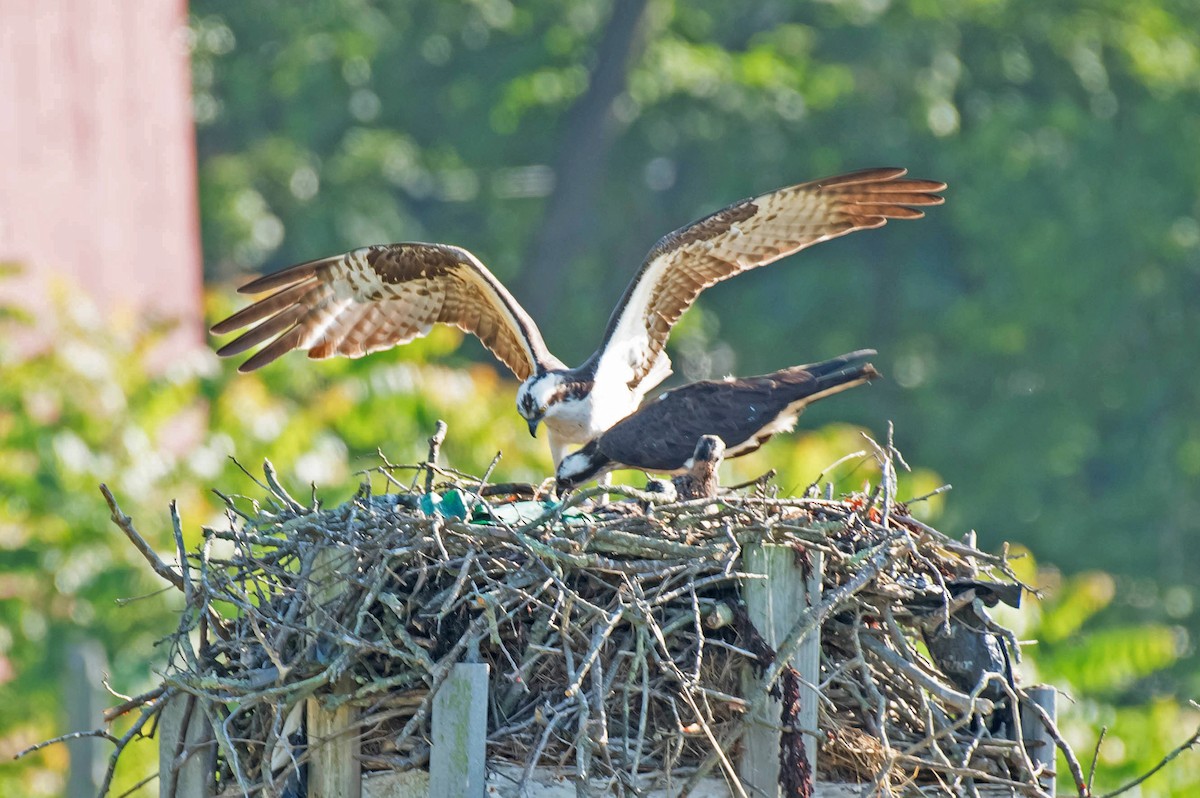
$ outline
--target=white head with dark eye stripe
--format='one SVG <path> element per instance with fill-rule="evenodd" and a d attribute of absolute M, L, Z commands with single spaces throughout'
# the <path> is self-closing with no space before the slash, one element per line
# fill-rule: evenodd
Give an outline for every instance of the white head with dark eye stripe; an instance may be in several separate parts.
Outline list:
<path fill-rule="evenodd" d="M 520 385 L 517 395 L 517 409 L 521 416 L 527 421 L 531 435 L 536 437 L 537 429 L 550 406 L 555 403 L 562 386 L 562 376 L 557 372 L 544 372 L 531 377 Z"/>
<path fill-rule="evenodd" d="M 604 428 L 592 429 L 594 422 L 589 400 L 594 384 L 592 380 L 580 376 L 578 370 L 554 370 L 535 375 L 524 382 L 518 390 L 517 401 L 518 412 L 524 417 L 529 425 L 530 433 L 536 437 L 537 426 L 544 419 L 552 433 L 565 434 L 566 440 L 587 440 L 602 432 Z"/>

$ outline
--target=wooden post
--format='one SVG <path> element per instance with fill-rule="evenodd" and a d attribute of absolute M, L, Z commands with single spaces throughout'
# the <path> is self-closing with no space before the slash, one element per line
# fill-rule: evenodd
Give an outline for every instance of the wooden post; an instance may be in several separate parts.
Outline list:
<path fill-rule="evenodd" d="M 94 729 L 101 724 L 102 704 L 99 689 L 106 667 L 104 650 L 96 640 L 90 639 L 70 644 L 67 649 L 67 661 L 62 694 L 66 704 L 66 729 Z M 105 768 L 99 740 L 93 736 L 68 741 L 69 770 L 65 798 L 94 798 Z"/>
<path fill-rule="evenodd" d="M 432 712 L 429 795 L 433 798 L 484 798 L 486 785 L 486 748 L 488 705 L 488 685 L 489 665 L 480 663 L 457 663 L 434 697 Z"/>
<path fill-rule="evenodd" d="M 358 724 L 358 709 L 347 702 L 332 710 L 325 709 L 317 697 L 307 699 L 306 714 L 308 750 L 308 798 L 360 798 L 362 789 L 359 733 Z M 314 599 L 319 605 L 327 605 L 337 600 L 345 583 L 339 575 L 346 571 L 348 554 L 333 547 L 325 547 L 315 557 L 312 571 Z M 314 613 L 308 617 L 310 625 L 318 626 L 322 621 L 319 613 Z"/>
<path fill-rule="evenodd" d="M 1039 780 L 1039 784 L 1044 791 L 1050 795 L 1055 795 L 1056 747 L 1053 738 L 1037 712 L 1031 707 L 1022 704 L 1020 712 L 1021 731 L 1026 751 L 1034 766 L 1044 766 L 1045 774 Z M 1050 719 L 1056 722 L 1056 707 L 1057 691 L 1053 686 L 1037 685 L 1026 690 L 1029 701 L 1045 710 Z"/>
<path fill-rule="evenodd" d="M 361 791 L 361 767 L 357 723 L 357 709 L 345 703 L 332 712 L 322 708 L 318 699 L 309 699 L 307 704 L 308 774 L 308 798 L 359 798 Z"/>
<path fill-rule="evenodd" d="M 823 560 L 821 553 L 809 550 L 807 554 L 810 564 L 807 576 L 797 560 L 798 554 L 792 547 L 774 544 L 748 546 L 743 552 L 742 570 L 747 573 L 762 574 L 767 578 L 747 579 L 743 586 L 743 596 L 750 620 L 768 645 L 775 650 L 805 610 L 818 604 L 820 600 Z M 780 796 L 781 702 L 770 698 L 759 714 L 745 718 L 748 728 L 742 739 L 743 752 L 739 766 L 739 774 L 752 795 Z M 816 731 L 817 721 L 820 644 L 819 633 L 813 633 L 806 638 L 790 663 L 800 674 L 800 713 L 796 723 L 802 729 Z M 816 756 L 819 741 L 812 736 L 805 738 L 805 748 L 810 772 L 815 778 Z M 750 692 L 757 689 L 758 681 L 748 670 L 743 677 L 746 699 L 754 699 Z"/>
<path fill-rule="evenodd" d="M 212 730 L 200 701 L 186 694 L 173 696 L 162 711 L 158 726 L 160 773 L 158 778 L 160 798 L 208 798 L 214 795 L 216 752 Z M 192 752 L 174 774 L 176 756 L 181 750 L 186 754 L 200 745 L 205 745 L 204 749 Z"/>

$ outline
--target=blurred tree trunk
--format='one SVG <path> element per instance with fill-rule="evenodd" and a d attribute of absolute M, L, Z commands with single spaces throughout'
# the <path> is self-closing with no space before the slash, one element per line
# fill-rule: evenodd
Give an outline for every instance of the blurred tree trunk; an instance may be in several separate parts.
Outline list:
<path fill-rule="evenodd" d="M 625 88 L 630 64 L 636 59 L 645 40 L 642 29 L 649 0 L 614 0 L 612 12 L 598 47 L 587 90 L 581 95 L 568 112 L 564 131 L 552 164 L 555 177 L 554 187 L 545 204 L 544 216 L 528 248 L 521 275 L 519 295 L 530 312 L 544 328 L 559 322 L 558 314 L 569 309 L 555 301 L 561 292 L 563 271 L 578 251 L 595 198 L 600 192 L 608 156 L 615 133 L 614 102 Z"/>

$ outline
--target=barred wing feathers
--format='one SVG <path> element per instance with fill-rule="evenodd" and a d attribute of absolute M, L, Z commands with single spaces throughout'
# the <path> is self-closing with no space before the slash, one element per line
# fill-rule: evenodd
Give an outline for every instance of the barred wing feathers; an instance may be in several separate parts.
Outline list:
<path fill-rule="evenodd" d="M 936 193 L 947 187 L 943 182 L 906 178 L 904 168 L 875 168 L 795 185 L 735 203 L 664 237 L 652 249 L 611 316 L 602 346 L 593 357 L 598 380 L 614 380 L 647 390 L 670 374 L 670 362 L 663 349 L 673 326 L 704 289 L 736 275 L 773 262 L 809 246 L 859 230 L 880 227 L 890 219 L 914 219 L 923 217 L 921 207 L 939 205 L 945 200 Z"/>
<path fill-rule="evenodd" d="M 357 357 L 405 343 L 428 333 L 434 323 L 453 325 L 475 336 L 522 381 L 535 372 L 563 366 L 547 349 L 536 325 L 506 289 L 469 251 L 444 244 L 401 243 L 360 248 L 348 253 L 293 266 L 255 280 L 239 289 L 242 294 L 270 294 L 211 327 L 218 336 L 256 324 L 217 352 L 222 356 L 234 356 L 263 343 L 267 344 L 238 367 L 244 373 L 261 367 L 294 349 L 306 349 L 310 358 Z"/>

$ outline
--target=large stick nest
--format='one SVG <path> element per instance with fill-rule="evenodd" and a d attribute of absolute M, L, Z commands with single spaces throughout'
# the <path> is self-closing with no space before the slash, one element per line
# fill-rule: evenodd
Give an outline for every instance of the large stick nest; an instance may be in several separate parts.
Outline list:
<path fill-rule="evenodd" d="M 163 688 L 147 696 L 143 713 L 156 711 L 170 695 L 189 694 L 217 729 L 219 793 L 274 795 L 296 777 L 306 758 L 297 726 L 307 699 L 331 709 L 350 703 L 360 714 L 364 770 L 409 769 L 428 761 L 432 696 L 456 662 L 489 663 L 488 757 L 513 762 L 529 776 L 536 766 L 554 766 L 609 783 L 619 792 L 680 784 L 712 772 L 732 778 L 746 711 L 762 701 L 765 683 L 794 691 L 795 676 L 765 643 L 741 604 L 743 550 L 766 542 L 789 546 L 803 565 L 815 551 L 824 555 L 823 596 L 800 620 L 821 633 L 818 777 L 822 780 L 936 784 L 952 795 L 992 781 L 1037 796 L 1036 770 L 1013 735 L 1010 710 L 1019 690 L 1000 672 L 951 679 L 934 663 L 925 642 L 963 612 L 974 610 L 972 632 L 993 650 L 1015 651 L 1005 631 L 986 621 L 985 599 L 1020 590 L 1004 557 L 985 553 L 916 521 L 890 494 L 891 458 L 882 453 L 883 485 L 871 494 L 777 498 L 758 484 L 708 500 L 663 504 L 640 492 L 616 487 L 606 503 L 592 490 L 563 503 L 514 502 L 529 486 L 496 487 L 428 464 L 418 466 L 411 485 L 397 481 L 400 470 L 387 465 L 383 494 L 365 485 L 354 499 L 331 509 L 306 505 L 287 495 L 268 468 L 265 504 L 229 499 L 229 528 L 206 530 L 202 549 L 187 555 L 180 581 L 187 600 Z"/>

